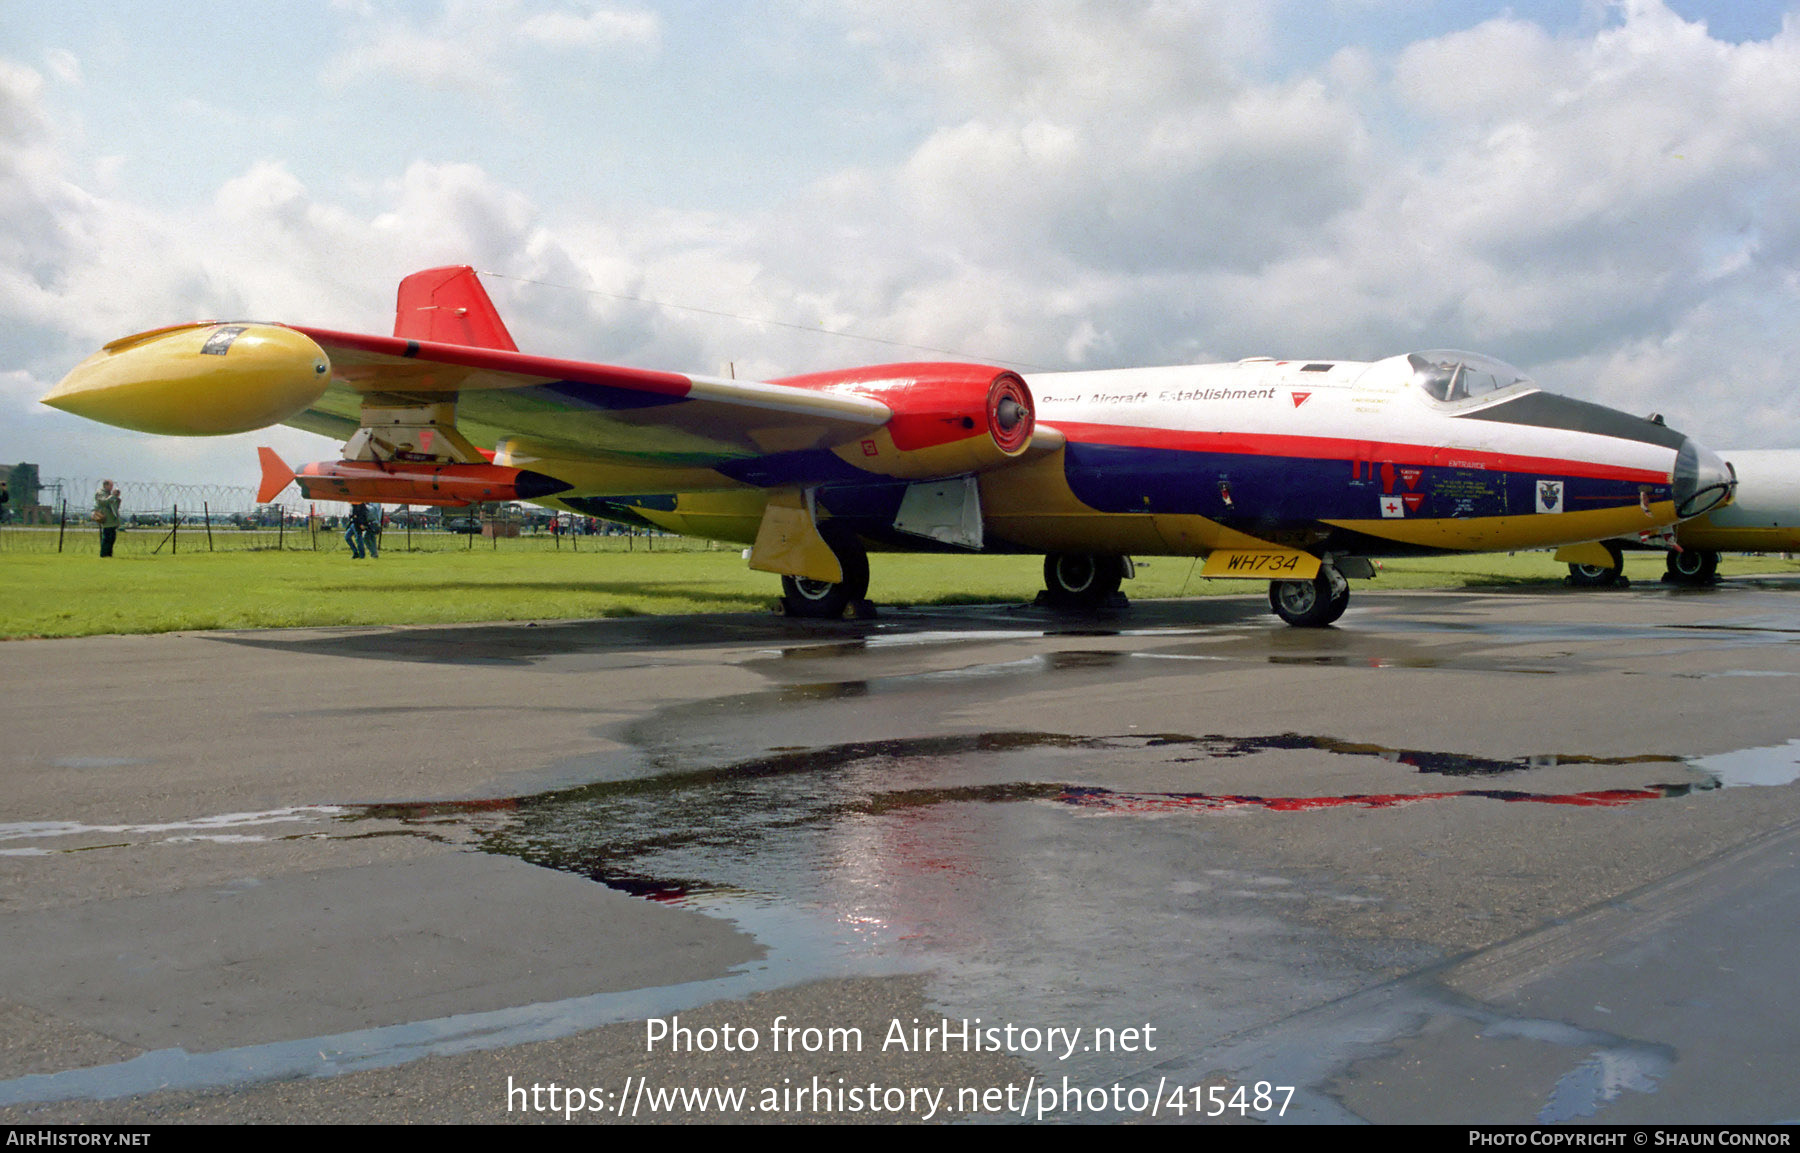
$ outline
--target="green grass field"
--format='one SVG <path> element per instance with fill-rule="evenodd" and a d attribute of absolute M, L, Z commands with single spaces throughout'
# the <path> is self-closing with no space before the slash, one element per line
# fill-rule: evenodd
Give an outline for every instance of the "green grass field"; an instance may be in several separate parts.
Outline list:
<path fill-rule="evenodd" d="M 64 554 L 0 550 L 0 637 L 13 638 L 240 628 L 567 619 L 650 614 L 772 611 L 780 592 L 777 578 L 747 570 L 739 547 L 664 540 L 646 552 L 641 538 L 630 552 L 557 549 L 529 541 L 476 542 L 474 548 L 413 552 L 389 550 L 378 561 L 352 561 L 344 551 L 229 551 L 150 555 L 141 549 L 103 561 L 91 550 Z M 1030 601 L 1042 587 L 1040 556 L 944 556 L 879 554 L 872 557 L 871 600 L 892 605 Z M 1389 561 L 1371 588 L 1559 584 L 1566 571 L 1545 552 Z M 1133 599 L 1262 593 L 1261 583 L 1202 580 L 1188 558 L 1149 558 L 1125 589 Z M 1795 562 L 1731 555 L 1721 567 L 1725 574 L 1795 570 Z M 1627 575 L 1652 582 L 1663 572 L 1661 555 L 1627 554 Z"/>

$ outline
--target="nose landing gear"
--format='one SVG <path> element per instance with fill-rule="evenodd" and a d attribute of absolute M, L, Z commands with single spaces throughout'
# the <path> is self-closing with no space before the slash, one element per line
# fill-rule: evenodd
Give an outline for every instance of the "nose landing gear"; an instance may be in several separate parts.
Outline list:
<path fill-rule="evenodd" d="M 1612 560 L 1610 566 L 1591 564 L 1569 564 L 1568 584 L 1573 587 L 1607 587 L 1620 583 L 1622 578 L 1623 555 L 1619 545 L 1608 543 L 1604 545 Z"/>

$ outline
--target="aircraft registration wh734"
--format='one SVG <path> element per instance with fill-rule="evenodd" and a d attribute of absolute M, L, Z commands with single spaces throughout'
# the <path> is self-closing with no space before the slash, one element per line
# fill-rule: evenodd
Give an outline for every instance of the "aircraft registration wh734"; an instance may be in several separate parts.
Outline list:
<path fill-rule="evenodd" d="M 1327 626 L 1346 609 L 1349 577 L 1373 576 L 1375 556 L 1556 547 L 1658 530 L 1730 500 L 1734 476 L 1721 458 L 1661 422 L 1550 394 L 1502 362 L 1462 352 L 1422 352 L 1375 361 L 1249 359 L 1216 365 L 1032 374 L 967 363 L 890 364 L 755 382 L 575 362 L 520 353 L 472 269 L 454 266 L 413 274 L 400 284 L 393 336 L 346 333 L 296 325 L 204 322 L 159 329 L 115 341 L 76 368 L 44 400 L 53 407 L 130 429 L 168 435 L 229 434 L 282 423 L 344 440 L 343 459 L 291 471 L 265 449 L 263 501 L 296 478 L 308 498 L 422 504 L 521 499 L 599 517 L 750 545 L 750 567 L 781 575 L 790 614 L 838 616 L 867 596 L 869 551 L 1043 552 L 1050 599 L 1073 607 L 1106 602 L 1142 555 L 1206 557 L 1202 576 L 1269 580 L 1271 608 L 1292 625 Z"/>

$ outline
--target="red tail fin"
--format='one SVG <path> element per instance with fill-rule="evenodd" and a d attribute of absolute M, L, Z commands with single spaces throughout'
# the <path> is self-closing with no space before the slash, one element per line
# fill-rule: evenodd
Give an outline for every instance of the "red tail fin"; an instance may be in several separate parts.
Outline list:
<path fill-rule="evenodd" d="M 396 337 L 510 351 L 518 350 L 493 304 L 472 268 L 463 265 L 424 270 L 406 277 L 399 285 L 394 333 Z"/>
<path fill-rule="evenodd" d="M 297 478 L 295 473 L 270 447 L 259 447 L 258 452 L 262 470 L 261 486 L 258 492 L 257 501 L 260 505 L 268 503 Z"/>

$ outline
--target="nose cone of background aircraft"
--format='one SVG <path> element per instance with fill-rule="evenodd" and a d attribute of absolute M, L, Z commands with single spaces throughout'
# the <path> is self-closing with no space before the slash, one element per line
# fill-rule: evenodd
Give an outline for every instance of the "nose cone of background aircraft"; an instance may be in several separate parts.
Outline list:
<path fill-rule="evenodd" d="M 1738 482 L 1733 468 L 1715 453 L 1689 438 L 1684 437 L 1679 448 L 1673 475 L 1673 492 L 1678 516 L 1684 519 L 1697 516 L 1729 501 Z"/>

